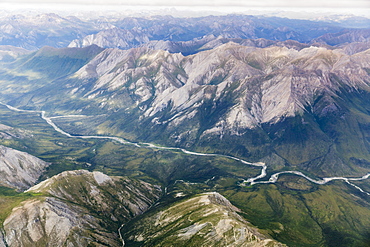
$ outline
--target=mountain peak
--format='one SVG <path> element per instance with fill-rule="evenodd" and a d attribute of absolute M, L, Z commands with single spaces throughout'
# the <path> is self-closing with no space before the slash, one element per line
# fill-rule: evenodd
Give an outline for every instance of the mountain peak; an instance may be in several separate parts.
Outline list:
<path fill-rule="evenodd" d="M 184 243 L 190 243 L 194 246 L 268 246 L 284 247 L 284 245 L 258 232 L 258 230 L 248 225 L 246 221 L 238 215 L 236 209 L 228 200 L 218 193 L 212 192 L 194 196 L 171 204 L 167 209 L 137 220 L 129 227 L 123 228 L 124 240 L 131 244 L 139 244 L 142 246 L 150 246 L 154 243 L 159 246 L 165 246 L 169 244 L 183 246 Z M 144 227 L 151 224 L 150 228 Z"/>

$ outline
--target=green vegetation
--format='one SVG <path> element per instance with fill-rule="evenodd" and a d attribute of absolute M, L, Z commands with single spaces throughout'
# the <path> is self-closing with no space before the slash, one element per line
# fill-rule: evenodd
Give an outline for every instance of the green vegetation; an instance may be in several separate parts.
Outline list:
<path fill-rule="evenodd" d="M 97 46 L 90 46 L 85 48 L 79 49 L 76 48 L 72 49 L 68 48 L 60 49 L 55 48 L 46 46 L 36 52 L 30 54 L 16 61 L 15 63 L 10 65 L 10 69 L 16 67 L 18 71 L 23 72 L 27 71 L 37 73 L 45 78 L 51 79 L 55 79 L 66 75 L 75 72 L 103 50 L 103 49 Z"/>
<path fill-rule="evenodd" d="M 235 205 L 243 211 L 242 215 L 249 221 L 278 240 L 292 246 L 365 246 L 367 234 L 365 229 L 370 223 L 365 216 L 370 215 L 369 198 L 354 188 L 342 182 L 331 183 L 323 186 L 313 184 L 302 178 L 292 175 L 283 175 L 277 184 L 271 185 L 256 185 L 249 187 L 242 187 L 238 185 L 240 178 L 253 177 L 260 173 L 260 168 L 250 166 L 222 157 L 210 157 L 187 155 L 179 151 L 155 149 L 145 147 L 139 148 L 132 145 L 124 145 L 108 140 L 83 139 L 69 138 L 58 133 L 35 113 L 14 112 L 0 106 L 1 124 L 12 127 L 1 132 L 18 133 L 18 138 L 1 139 L 0 143 L 32 154 L 52 163 L 44 177 L 51 176 L 65 170 L 83 169 L 98 170 L 110 175 L 125 175 L 138 178 L 153 183 L 160 183 L 166 186 L 168 195 L 162 198 L 157 207 L 162 207 L 174 201 L 173 196 L 179 193 L 186 195 L 192 195 L 206 191 L 219 191 Z M 1 217 L 3 221 L 13 208 L 23 201 L 34 196 L 43 196 L 18 193 L 5 188 L 1 192 L 1 204 L 5 206 Z M 353 182 L 366 189 L 370 188 L 368 180 Z M 358 159 L 357 163 L 365 162 Z M 77 188 L 76 193 L 82 192 Z"/>
<path fill-rule="evenodd" d="M 0 144 L 24 151 L 36 156 L 48 162 L 52 163 L 45 175 L 46 178 L 66 170 L 84 169 L 93 170 L 99 170 L 109 175 L 123 176 L 128 175 L 151 182 L 156 181 L 168 185 L 179 179 L 183 179 L 193 182 L 202 182 L 213 177 L 226 176 L 226 177 L 243 178 L 254 176 L 260 173 L 260 168 L 250 166 L 228 158 L 220 157 L 213 157 L 197 156 L 185 154 L 178 150 L 165 150 L 142 147 L 142 149 L 132 145 L 123 145 L 109 140 L 89 139 L 69 138 L 57 132 L 35 113 L 14 112 L 1 105 L 0 112 L 2 116 L 1 124 L 14 128 L 13 131 L 22 130 L 27 130 L 27 133 L 22 138 L 0 139 Z"/>
<path fill-rule="evenodd" d="M 225 246 L 236 241 L 242 246 L 253 245 L 261 241 L 256 235 L 248 236 L 251 231 L 248 225 L 234 210 L 238 210 L 227 204 L 220 195 L 215 194 L 189 196 L 178 200 L 169 204 L 153 210 L 127 224 L 121 231 L 125 237 L 125 245 L 130 246 L 209 246 Z M 269 242 L 270 246 L 275 246 L 275 242 Z"/>
<path fill-rule="evenodd" d="M 257 226 L 261 229 L 264 229 L 276 239 L 291 246 L 367 246 L 368 240 L 368 226 L 370 223 L 370 218 L 364 215 L 370 215 L 370 199 L 352 187 L 342 182 L 337 182 L 326 185 L 319 186 L 310 184 L 306 181 L 302 181 L 302 178 L 292 177 L 288 178 L 284 175 L 281 180 L 276 184 L 254 186 L 250 188 L 229 189 L 222 192 L 232 203 L 241 209 L 247 214 L 243 215 L 253 224 Z"/>
<path fill-rule="evenodd" d="M 24 201 L 28 199 L 34 198 L 38 198 L 43 195 L 41 194 L 29 193 L 18 192 L 13 189 L 1 186 L 0 187 L 0 203 L 1 207 L 0 214 L 0 224 L 2 225 L 4 221 L 9 215 L 11 213 L 12 209 L 18 206 Z"/>
<path fill-rule="evenodd" d="M 136 106 L 135 97 L 128 87 L 143 77 L 155 85 L 154 79 L 160 67 L 151 68 L 147 75 L 140 73 L 128 76 L 127 84 L 117 89 L 118 98 L 102 107 L 102 98 L 110 98 L 113 94 L 103 87 L 99 97 L 91 99 L 80 97 L 94 88 L 94 80 L 83 81 L 68 77 L 101 50 L 94 47 L 74 53 L 67 49 L 46 48 L 5 66 L 0 71 L 2 77 L 0 99 L 25 109 L 42 109 L 54 115 L 82 114 L 91 115 L 86 117 L 54 118 L 55 123 L 67 132 L 78 135 L 101 135 L 118 136 L 134 141 L 151 142 L 166 146 L 185 147 L 199 152 L 231 155 L 254 162 L 262 160 L 268 164 L 268 175 L 284 170 L 299 170 L 313 178 L 336 176 L 361 176 L 370 171 L 370 97 L 368 88 L 349 89 L 345 87 L 336 95 L 313 95 L 313 102 L 305 108 L 303 114 L 282 119 L 275 123 L 265 123 L 253 129 L 242 129 L 237 135 L 226 129 L 222 137 L 204 133 L 219 122 L 231 108 L 238 104 L 242 93 L 256 94 L 262 82 L 274 79 L 275 74 L 254 78 L 243 85 L 241 80 L 232 82 L 216 97 L 216 86 L 224 79 L 222 74 L 213 77 L 211 85 L 203 86 L 209 96 L 205 97 L 192 118 L 184 118 L 177 126 L 171 126 L 168 120 L 181 113 L 172 110 L 173 103 L 169 103 L 153 116 L 141 119 L 142 109 L 149 107 L 153 97 Z M 111 140 L 69 138 L 57 132 L 35 113 L 15 112 L 0 105 L 0 123 L 11 128 L 0 129 L 0 144 L 27 152 L 51 163 L 41 180 L 67 170 L 85 169 L 101 171 L 108 175 L 132 177 L 163 186 L 166 192 L 153 210 L 161 210 L 178 201 L 177 195 L 190 197 L 201 192 L 218 191 L 240 209 L 243 217 L 278 240 L 291 246 L 356 246 L 364 247 L 369 245 L 370 211 L 370 197 L 341 180 L 320 186 L 294 175 L 282 175 L 277 184 L 261 184 L 243 187 L 239 185 L 243 178 L 254 177 L 261 173 L 261 168 L 251 166 L 223 157 L 209 157 L 184 154 L 178 150 L 167 150 L 145 147 L 139 148 L 133 145 L 123 145 Z M 36 194 L 19 193 L 6 188 L 0 188 L 1 222 L 5 219 L 10 210 L 28 198 L 43 196 Z M 92 200 L 84 189 L 83 181 L 75 180 L 73 186 L 63 184 L 76 199 L 80 193 Z M 167 235 L 154 240 L 151 244 L 173 241 L 170 234 L 175 232 L 175 225 L 169 225 Z M 249 66 L 260 69 L 265 65 L 255 58 L 248 61 Z M 370 192 L 369 180 L 352 182 Z M 328 80 L 337 85 L 344 85 L 340 78 L 332 74 Z M 179 67 L 169 76 L 184 75 L 183 68 Z M 107 188 L 106 199 L 118 203 Z M 89 204 L 84 206 L 99 215 L 100 211 Z M 195 236 L 188 244 L 196 246 L 198 240 Z M 245 87 L 247 91 L 236 91 L 241 87 Z M 133 66 L 141 66 L 137 59 Z M 75 199 L 77 204 L 84 204 L 81 200 Z M 184 227 L 190 226 L 191 222 L 186 221 Z M 123 64 L 119 64 L 113 70 L 118 70 Z"/>
<path fill-rule="evenodd" d="M 23 133 L 18 135 L 19 138 L 14 138 L 0 139 L 0 144 L 22 151 L 32 154 L 48 162 L 52 163 L 47 172 L 46 177 L 54 175 L 66 170 L 72 170 L 84 168 L 88 168 L 89 166 L 85 161 L 99 141 L 100 140 L 86 140 L 69 138 L 57 132 L 40 117 L 39 114 L 33 113 L 17 112 L 11 111 L 4 106 L 0 106 L 1 124 L 11 127 L 13 129 L 7 130 L 11 135 L 13 131 Z"/>

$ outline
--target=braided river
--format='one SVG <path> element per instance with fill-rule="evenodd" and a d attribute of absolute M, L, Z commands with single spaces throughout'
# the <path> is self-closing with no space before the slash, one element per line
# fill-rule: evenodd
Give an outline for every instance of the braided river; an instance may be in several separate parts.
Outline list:
<path fill-rule="evenodd" d="M 112 140 L 118 142 L 122 144 L 131 145 L 142 148 L 148 148 L 168 150 L 175 150 L 180 151 L 186 154 L 200 156 L 212 156 L 223 157 L 235 160 L 247 165 L 261 167 L 261 171 L 259 175 L 249 178 L 245 179 L 242 183 L 243 185 L 247 185 L 275 183 L 277 182 L 280 175 L 285 174 L 293 174 L 304 178 L 311 182 L 319 185 L 323 185 L 331 181 L 336 180 L 341 180 L 352 186 L 361 192 L 369 196 L 370 196 L 369 192 L 365 191 L 360 187 L 350 182 L 353 181 L 359 181 L 367 179 L 370 177 L 370 173 L 367 174 L 361 177 L 353 178 L 355 177 L 325 177 L 317 180 L 310 177 L 299 171 L 284 171 L 272 174 L 268 180 L 260 180 L 267 176 L 267 166 L 265 163 L 259 162 L 252 163 L 239 158 L 227 155 L 217 154 L 211 154 L 195 152 L 191 151 L 181 148 L 160 146 L 150 143 L 137 143 L 128 141 L 122 138 L 113 136 L 77 135 L 73 135 L 63 130 L 54 123 L 52 119 L 64 117 L 81 117 L 81 115 L 73 115 L 61 116 L 47 117 L 45 111 L 31 110 L 25 110 L 14 107 L 4 103 L 0 102 L 0 104 L 5 106 L 12 111 L 34 113 L 40 114 L 41 118 L 47 122 L 54 130 L 66 136 L 71 138 L 90 139 L 103 139 Z"/>

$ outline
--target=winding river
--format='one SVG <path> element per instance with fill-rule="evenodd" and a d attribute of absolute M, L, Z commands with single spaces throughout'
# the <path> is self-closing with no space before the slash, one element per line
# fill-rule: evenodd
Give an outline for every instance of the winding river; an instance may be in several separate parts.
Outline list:
<path fill-rule="evenodd" d="M 212 156 L 223 157 L 235 160 L 247 165 L 261 167 L 261 172 L 258 176 L 250 178 L 244 180 L 242 184 L 248 184 L 252 185 L 257 184 L 261 184 L 276 183 L 278 179 L 281 174 L 293 174 L 304 178 L 311 182 L 319 185 L 323 185 L 331 181 L 336 180 L 342 180 L 344 181 L 366 195 L 370 196 L 370 193 L 365 191 L 358 186 L 349 181 L 359 181 L 367 179 L 370 177 L 370 173 L 358 178 L 336 177 L 327 177 L 320 180 L 316 180 L 309 177 L 301 172 L 297 171 L 284 171 L 276 173 L 270 176 L 269 180 L 258 181 L 267 176 L 267 165 L 262 162 L 258 162 L 254 163 L 246 161 L 242 159 L 227 155 L 217 154 L 208 154 L 195 152 L 187 150 L 182 148 L 170 147 L 158 146 L 154 144 L 150 143 L 138 143 L 130 142 L 124 139 L 119 137 L 109 136 L 96 136 L 72 135 L 58 127 L 51 119 L 65 117 L 79 117 L 82 115 L 55 116 L 57 117 L 47 117 L 45 111 L 29 110 L 23 110 L 9 105 L 4 103 L 0 102 L 0 104 L 5 106 L 9 109 L 15 111 L 41 114 L 41 118 L 45 120 L 48 124 L 54 128 L 54 130 L 68 137 L 74 138 L 89 139 L 107 139 L 116 141 L 122 144 L 133 145 L 137 147 L 146 147 L 158 149 L 171 150 L 178 150 L 186 154 L 194 155 L 199 156 Z"/>

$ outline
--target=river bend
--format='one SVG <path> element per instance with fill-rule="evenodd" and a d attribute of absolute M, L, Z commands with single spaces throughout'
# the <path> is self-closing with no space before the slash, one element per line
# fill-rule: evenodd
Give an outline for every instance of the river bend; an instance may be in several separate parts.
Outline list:
<path fill-rule="evenodd" d="M 74 115 L 51 117 L 47 117 L 45 111 L 31 110 L 23 110 L 9 105 L 4 103 L 0 102 L 0 104 L 5 106 L 9 109 L 15 111 L 21 112 L 36 113 L 41 114 L 41 118 L 45 120 L 54 130 L 66 136 L 71 138 L 92 139 L 107 139 L 116 141 L 123 144 L 133 145 L 139 147 L 146 147 L 158 149 L 171 150 L 178 150 L 186 154 L 200 156 L 226 157 L 240 162 L 244 164 L 254 166 L 261 167 L 261 173 L 255 177 L 249 178 L 244 180 L 242 184 L 248 184 L 252 185 L 257 184 L 261 184 L 276 183 L 278 179 L 281 174 L 293 174 L 302 177 L 315 184 L 322 185 L 334 180 L 342 180 L 344 181 L 366 195 L 370 196 L 370 193 L 365 191 L 360 187 L 350 182 L 351 181 L 359 181 L 367 179 L 370 177 L 370 173 L 358 178 L 336 177 L 329 177 L 323 178 L 319 180 L 313 179 L 309 177 L 301 172 L 297 171 L 284 171 L 272 174 L 268 180 L 258 181 L 267 176 L 267 165 L 262 162 L 258 162 L 252 163 L 239 158 L 227 155 L 217 154 L 212 154 L 200 153 L 187 150 L 182 148 L 170 147 L 158 146 L 154 144 L 150 143 L 138 143 L 130 142 L 124 139 L 119 137 L 109 136 L 97 136 L 91 135 L 87 136 L 81 135 L 72 135 L 58 127 L 52 120 L 53 118 L 66 117 L 80 117 L 80 115 Z"/>

